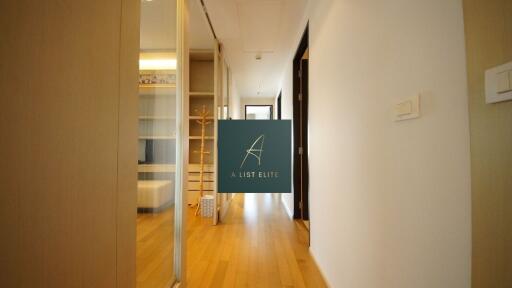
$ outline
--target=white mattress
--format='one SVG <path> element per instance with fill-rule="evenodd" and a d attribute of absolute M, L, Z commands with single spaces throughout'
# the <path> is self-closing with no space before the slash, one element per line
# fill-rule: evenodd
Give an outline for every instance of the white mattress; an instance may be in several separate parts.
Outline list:
<path fill-rule="evenodd" d="M 138 180 L 137 206 L 139 208 L 158 208 L 165 204 L 174 203 L 174 195 L 173 191 L 172 182 L 167 180 Z"/>

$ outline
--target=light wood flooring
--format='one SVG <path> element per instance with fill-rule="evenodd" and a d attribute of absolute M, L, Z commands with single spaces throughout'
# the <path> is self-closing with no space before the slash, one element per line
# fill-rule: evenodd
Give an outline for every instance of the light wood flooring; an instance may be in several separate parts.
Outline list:
<path fill-rule="evenodd" d="M 225 218 L 216 226 L 212 226 L 211 218 L 203 218 L 194 215 L 195 208 L 187 208 L 187 287 L 327 287 L 308 250 L 308 234 L 303 224 L 298 221 L 291 221 L 280 201 L 280 194 L 236 194 Z M 150 288 L 168 287 L 172 281 L 173 214 L 174 208 L 159 214 L 139 214 L 137 220 L 137 288 Z"/>
<path fill-rule="evenodd" d="M 174 281 L 173 274 L 173 256 L 174 240 L 173 236 L 174 230 L 174 208 L 172 207 L 160 213 L 139 213 L 137 216 L 137 234 L 136 267 L 136 288 L 169 288 Z"/>

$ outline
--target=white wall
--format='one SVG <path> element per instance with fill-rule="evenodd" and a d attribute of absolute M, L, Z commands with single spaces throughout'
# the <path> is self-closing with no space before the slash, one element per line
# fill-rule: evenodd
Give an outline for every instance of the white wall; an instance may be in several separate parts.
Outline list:
<path fill-rule="evenodd" d="M 460 0 L 337 0 L 310 1 L 307 11 L 310 33 L 310 105 L 309 110 L 311 251 L 331 287 L 426 287 L 470 287 L 470 193 L 468 115 L 462 9 Z M 422 118 L 403 122 L 394 122 L 391 114 L 395 101 L 421 93 Z M 283 77 L 283 117 L 292 118 L 291 59 Z M 291 209 L 293 205 L 292 195 L 283 195 L 283 200 Z M 298 43 L 303 26 L 297 36 Z"/>
<path fill-rule="evenodd" d="M 288 64 L 284 72 L 283 77 L 281 88 L 281 113 L 282 119 L 293 119 L 293 82 L 292 78 L 293 74 L 293 68 L 292 59 L 290 59 Z M 285 206 L 286 210 L 290 217 L 293 217 L 294 205 L 293 193 L 282 194 L 282 201 Z M 299 35 L 297 41 L 297 46 L 303 31 L 305 27 L 301 26 Z M 292 51 L 291 57 L 293 57 L 296 51 Z"/>
<path fill-rule="evenodd" d="M 244 116 L 240 115 L 241 107 L 240 98 L 236 84 L 236 80 L 233 78 L 231 78 L 230 89 L 230 96 L 229 103 L 230 117 L 233 119 L 240 119 Z"/>

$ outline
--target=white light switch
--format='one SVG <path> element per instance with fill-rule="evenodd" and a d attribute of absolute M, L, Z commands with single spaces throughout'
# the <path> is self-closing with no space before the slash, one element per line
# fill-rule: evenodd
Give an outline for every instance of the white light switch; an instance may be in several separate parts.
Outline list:
<path fill-rule="evenodd" d="M 397 104 L 395 108 L 396 110 L 396 115 L 401 116 L 412 113 L 412 105 L 411 101 L 408 101 L 404 102 Z"/>
<path fill-rule="evenodd" d="M 510 89 L 512 89 L 512 70 L 510 70 L 508 74 L 509 76 L 509 81 Z"/>
<path fill-rule="evenodd" d="M 497 88 L 496 92 L 500 94 L 502 94 L 511 91 L 510 75 L 512 74 L 511 71 L 503 71 L 505 72 L 498 73 L 497 76 Z"/>
<path fill-rule="evenodd" d="M 404 100 L 396 104 L 395 103 L 394 111 L 395 121 L 398 121 L 411 119 L 418 118 L 420 115 L 420 96 L 418 95 Z"/>
<path fill-rule="evenodd" d="M 486 103 L 496 103 L 509 100 L 512 100 L 512 62 L 510 62 L 505 64 L 489 69 L 485 72 L 485 93 Z"/>

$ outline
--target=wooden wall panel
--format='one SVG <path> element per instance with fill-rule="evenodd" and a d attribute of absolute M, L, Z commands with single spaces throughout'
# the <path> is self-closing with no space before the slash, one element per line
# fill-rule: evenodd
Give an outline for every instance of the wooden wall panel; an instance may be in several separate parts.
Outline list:
<path fill-rule="evenodd" d="M 193 71 L 190 75 L 190 92 L 214 92 L 214 80 L 211 76 L 214 72 L 214 64 L 213 60 L 190 60 L 190 70 Z"/>
<path fill-rule="evenodd" d="M 118 219 L 117 232 L 117 287 L 135 287 L 136 272 L 135 267 L 136 228 L 135 226 L 137 214 L 135 208 L 137 204 L 137 181 L 138 129 L 138 74 L 140 14 L 140 1 L 123 0 L 121 20 L 121 35 L 120 64 L 119 68 L 120 78 L 119 116 L 118 159 L 118 200 L 117 215 Z"/>
<path fill-rule="evenodd" d="M 129 178 L 137 163 L 124 158 L 134 148 L 127 144 L 136 133 L 136 125 L 131 128 L 118 121 L 132 118 L 131 99 L 136 99 L 136 90 L 122 88 L 124 100 L 120 102 L 120 89 L 132 76 L 120 73 L 121 68 L 132 69 L 136 66 L 136 60 L 130 48 L 120 55 L 122 40 L 137 45 L 133 39 L 138 38 L 138 22 L 133 17 L 138 6 L 122 6 L 122 1 L 77 0 L 57 1 L 33 1 L 22 0 L 0 2 L 0 54 L 2 58 L 0 69 L 1 144 L 0 157 L 3 162 L 0 183 L 0 203 L 2 234 L 0 238 L 0 278 L 4 287 L 116 287 L 116 268 L 119 261 L 127 261 L 121 265 L 134 266 L 130 240 L 120 242 L 119 237 L 135 234 L 135 223 L 129 219 L 135 210 L 130 201 L 120 201 L 136 191 Z M 123 7 L 130 11 L 124 20 L 135 21 L 131 26 L 132 31 L 121 34 L 121 16 Z M 126 190 L 120 199 L 117 186 Z M 123 287 L 133 287 L 134 283 L 127 281 Z M 125 243 L 120 251 L 116 248 L 119 243 Z"/>
<path fill-rule="evenodd" d="M 463 0 L 467 51 L 471 148 L 472 184 L 472 286 L 476 288 L 492 287 L 497 288 L 512 287 L 512 128 L 512 101 L 493 104 L 485 104 L 485 92 L 484 71 L 492 67 L 512 61 L 512 1 L 504 0 Z"/>

